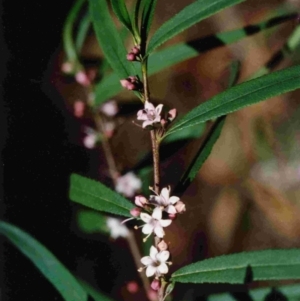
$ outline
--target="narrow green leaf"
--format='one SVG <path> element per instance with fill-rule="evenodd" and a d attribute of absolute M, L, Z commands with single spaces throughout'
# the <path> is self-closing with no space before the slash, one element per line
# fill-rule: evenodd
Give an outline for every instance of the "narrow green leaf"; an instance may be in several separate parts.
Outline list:
<path fill-rule="evenodd" d="M 28 234 L 15 226 L 0 220 L 0 233 L 7 237 L 25 256 L 29 258 L 32 262 L 40 271 L 53 285 L 66 301 L 87 301 L 87 294 L 74 277 L 56 257 L 40 243 Z"/>
<path fill-rule="evenodd" d="M 145 38 L 145 40 L 147 39 L 150 29 L 152 22 L 157 0 L 144 0 L 143 6 L 144 4 L 142 15 L 141 35 L 141 36 Z"/>
<path fill-rule="evenodd" d="M 75 43 L 76 51 L 79 52 L 80 52 L 84 44 L 88 31 L 90 27 L 91 23 L 89 12 L 87 12 L 81 20 L 79 24 L 79 28 L 76 36 Z"/>
<path fill-rule="evenodd" d="M 300 300 L 300 284 L 294 284 L 292 285 L 287 285 L 283 286 L 255 289 L 249 290 L 248 294 L 248 300 L 257 301 L 275 300 L 296 301 Z M 207 297 L 207 301 L 235 301 L 237 300 L 232 293 L 232 295 L 228 293 L 221 294 L 211 295 Z"/>
<path fill-rule="evenodd" d="M 147 54 L 151 53 L 156 48 L 169 39 L 195 24 L 227 7 L 243 2 L 245 0 L 198 0 L 187 6 L 181 11 L 176 15 L 161 26 L 153 36 L 149 43 Z"/>
<path fill-rule="evenodd" d="M 174 190 L 174 194 L 182 194 L 187 188 L 194 179 L 198 173 L 200 169 L 210 154 L 214 146 L 220 135 L 225 121 L 225 117 L 220 117 L 216 122 L 212 128 L 208 136 L 203 143 L 199 149 L 193 160 L 185 172 L 180 181 Z"/>
<path fill-rule="evenodd" d="M 133 32 L 131 21 L 127 8 L 125 4 L 124 0 L 111 0 L 112 7 L 116 15 L 122 24 L 131 32 Z"/>
<path fill-rule="evenodd" d="M 125 78 L 131 75 L 135 75 L 136 72 L 132 64 L 126 60 L 127 51 L 126 51 L 119 34 L 113 22 L 109 12 L 107 2 L 103 0 L 89 0 L 90 13 L 94 28 L 99 44 L 100 44 L 106 58 L 115 72 L 118 74 L 118 78 Z"/>
<path fill-rule="evenodd" d="M 113 300 L 109 298 L 92 287 L 91 285 L 84 281 L 80 280 L 80 283 L 82 286 L 88 293 L 93 299 L 95 301 L 111 301 Z"/>
<path fill-rule="evenodd" d="M 186 128 L 206 121 L 238 110 L 250 105 L 267 99 L 300 88 L 300 66 L 296 66 L 278 71 L 238 85 L 229 89 L 224 92 L 219 94 L 192 110 L 177 122 L 173 126 L 166 134 L 166 136 L 172 133 L 182 130 Z"/>
<path fill-rule="evenodd" d="M 78 225 L 81 230 L 86 233 L 95 233 L 99 232 L 107 234 L 109 234 L 109 230 L 107 227 L 106 220 L 106 216 L 98 212 L 89 210 L 81 210 L 80 212 L 79 210 L 77 217 Z"/>
<path fill-rule="evenodd" d="M 191 283 L 222 283 L 241 284 L 253 281 L 264 280 L 300 279 L 300 249 L 290 249 L 286 250 L 270 250 L 247 252 L 221 256 L 204 260 L 184 267 L 172 274 L 172 280 L 176 282 Z"/>
<path fill-rule="evenodd" d="M 90 208 L 101 211 L 107 212 L 118 215 L 129 217 L 131 216 L 129 212 L 134 206 L 126 199 L 120 195 L 99 182 L 93 180 L 76 174 L 72 174 L 71 176 L 70 195 L 70 199 L 75 202 L 79 203 Z"/>
<path fill-rule="evenodd" d="M 297 14 L 288 14 L 290 15 L 279 16 L 263 22 L 246 26 L 240 29 L 227 32 L 219 33 L 216 35 L 212 35 L 185 43 L 181 43 L 173 46 L 168 47 L 160 51 L 154 53 L 149 57 L 148 64 L 148 72 L 150 76 L 157 73 L 164 69 L 191 58 L 196 57 L 199 53 L 203 53 L 215 48 L 231 44 L 251 35 L 258 33 L 263 30 L 273 27 L 285 22 L 296 18 Z M 120 92 L 122 88 L 119 82 L 119 78 L 116 73 L 112 73 L 104 78 L 96 87 L 96 104 L 98 105 L 102 103 Z"/>

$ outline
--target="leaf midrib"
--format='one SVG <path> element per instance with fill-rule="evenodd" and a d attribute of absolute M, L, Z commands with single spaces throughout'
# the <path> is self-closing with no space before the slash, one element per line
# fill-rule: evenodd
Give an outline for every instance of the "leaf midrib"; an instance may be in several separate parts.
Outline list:
<path fill-rule="evenodd" d="M 166 135 L 166 136 L 174 132 L 177 128 L 182 126 L 188 122 L 190 122 L 198 118 L 202 115 L 206 114 L 223 106 L 226 105 L 230 104 L 232 102 L 249 95 L 250 94 L 254 93 L 267 88 L 270 87 L 274 86 L 278 84 L 278 80 L 276 83 L 261 87 L 261 88 L 254 90 L 256 91 L 249 92 L 231 100 L 225 104 L 222 104 L 215 107 L 190 119 L 180 124 L 179 124 L 169 131 Z M 281 82 L 281 83 L 299 78 L 300 76 L 293 76 L 289 78 L 284 80 L 279 81 Z M 185 128 L 198 124 L 196 123 L 185 127 Z M 201 123 L 206 121 L 201 121 L 197 123 Z M 215 97 L 222 95 L 220 94 Z M 222 93 L 226 93 L 226 91 L 225 91 Z M 273 95 L 276 96 L 276 95 L 277 94 Z"/>
<path fill-rule="evenodd" d="M 205 270 L 197 271 L 189 273 L 185 273 L 177 275 L 177 274 L 171 277 L 173 278 L 188 275 L 210 272 L 216 272 L 228 270 L 236 270 L 243 269 L 247 268 L 248 264 L 251 267 L 267 267 L 271 266 L 274 267 L 285 266 L 296 265 L 300 265 L 300 262 L 296 263 L 284 264 L 253 264 L 249 263 L 246 265 L 242 266 L 238 266 L 227 268 L 214 268 L 209 270 Z"/>

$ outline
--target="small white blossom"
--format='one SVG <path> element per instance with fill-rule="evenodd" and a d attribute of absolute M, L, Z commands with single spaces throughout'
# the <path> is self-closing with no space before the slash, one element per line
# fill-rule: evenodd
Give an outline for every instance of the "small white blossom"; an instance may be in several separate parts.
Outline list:
<path fill-rule="evenodd" d="M 116 101 L 112 100 L 105 102 L 100 108 L 101 112 L 102 112 L 106 115 L 111 117 L 115 116 L 118 112 L 118 107 Z"/>
<path fill-rule="evenodd" d="M 146 100 L 143 110 L 139 110 L 137 113 L 137 118 L 138 120 L 142 120 L 144 121 L 142 125 L 143 128 L 148 127 L 146 126 L 152 125 L 161 121 L 161 116 L 160 116 L 162 109 L 163 105 L 161 104 L 160 104 L 155 108 L 153 104 L 147 101 Z"/>
<path fill-rule="evenodd" d="M 116 184 L 115 189 L 117 192 L 121 193 L 127 197 L 132 197 L 134 196 L 136 191 L 137 191 L 142 188 L 142 183 L 140 179 L 132 172 L 129 172 L 124 175 L 120 177 L 116 180 Z"/>
<path fill-rule="evenodd" d="M 167 261 L 170 255 L 169 251 L 163 251 L 159 252 L 154 246 L 151 246 L 150 251 L 150 256 L 146 256 L 142 258 L 141 259 L 142 265 L 143 263 L 146 267 L 146 277 L 150 277 L 154 275 L 159 278 L 162 274 L 164 274 L 168 273 L 168 270 Z"/>
<path fill-rule="evenodd" d="M 87 148 L 91 149 L 95 147 L 97 140 L 98 136 L 96 131 L 93 129 L 89 127 L 85 127 L 85 129 L 84 130 L 87 135 L 84 137 L 83 142 L 84 146 Z"/>
<path fill-rule="evenodd" d="M 126 226 L 121 223 L 118 219 L 114 218 L 108 217 L 106 221 L 106 224 L 110 232 L 110 236 L 114 239 L 119 238 L 117 237 L 122 237 L 126 238 L 129 234 L 129 231 Z"/>
<path fill-rule="evenodd" d="M 166 219 L 168 220 L 162 220 L 162 210 L 160 207 L 156 207 L 153 211 L 152 216 L 146 213 L 142 213 L 141 212 L 140 217 L 146 224 L 143 226 L 142 231 L 144 234 L 148 234 L 148 236 L 152 233 L 154 232 L 159 238 L 163 238 L 165 234 L 163 227 L 167 227 L 171 224 L 172 220 Z"/>
<path fill-rule="evenodd" d="M 176 214 L 177 212 L 177 211 L 174 205 L 175 204 L 180 200 L 180 198 L 176 196 L 171 196 L 170 198 L 170 187 L 166 188 L 166 187 L 162 189 L 160 195 L 150 195 L 150 201 L 152 201 L 156 203 L 161 206 L 163 206 L 165 211 L 170 214 Z"/>

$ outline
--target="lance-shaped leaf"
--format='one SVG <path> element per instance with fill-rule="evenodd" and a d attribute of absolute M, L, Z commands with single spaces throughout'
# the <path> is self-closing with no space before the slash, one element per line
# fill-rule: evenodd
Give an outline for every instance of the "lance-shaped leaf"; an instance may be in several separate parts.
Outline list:
<path fill-rule="evenodd" d="M 93 0 L 89 0 L 89 5 L 90 13 L 96 35 L 97 38 L 106 58 L 115 72 L 116 72 L 119 78 L 125 78 L 130 75 L 135 75 L 136 73 L 134 68 L 132 64 L 126 60 L 126 55 L 127 53 L 121 39 L 119 34 L 113 22 L 109 12 L 107 2 L 103 0 L 104 1 Z"/>
<path fill-rule="evenodd" d="M 112 7 L 116 15 L 123 25 L 131 32 L 133 32 L 132 27 L 131 20 L 124 0 L 111 0 Z"/>
<path fill-rule="evenodd" d="M 174 190 L 174 194 L 181 194 L 187 189 L 190 184 L 194 179 L 198 173 L 203 164 L 206 160 L 210 154 L 214 146 L 220 135 L 225 121 L 225 117 L 220 117 L 216 122 L 212 128 L 209 134 L 201 146 L 190 164 L 177 185 Z"/>
<path fill-rule="evenodd" d="M 87 301 L 88 297 L 85 291 L 70 272 L 66 268 L 48 249 L 24 231 L 11 224 L 1 221 L 0 224 L 0 233 L 7 237 L 24 255 L 32 261 L 32 262 L 40 271 L 53 285 L 66 301 Z"/>
<path fill-rule="evenodd" d="M 148 70 L 149 76 L 157 73 L 164 69 L 191 58 L 196 57 L 199 53 L 203 53 L 215 48 L 234 43 L 244 38 L 285 22 L 296 18 L 298 14 L 289 14 L 282 16 L 276 17 L 260 23 L 246 26 L 240 29 L 216 34 L 193 40 L 186 43 L 180 43 L 176 45 L 168 47 L 160 51 L 154 53 L 149 57 Z M 115 72 L 103 78 L 101 82 L 96 85 L 96 104 L 98 105 L 120 92 L 123 89 L 119 83 L 119 76 Z"/>
<path fill-rule="evenodd" d="M 261 301 L 274 300 L 296 301 L 300 300 L 300 284 L 294 284 L 292 285 L 287 285 L 276 287 L 272 287 L 256 289 L 249 290 L 249 291 L 233 293 L 225 293 L 221 294 L 211 295 L 207 297 L 207 301 L 231 301 L 244 300 Z"/>
<path fill-rule="evenodd" d="M 127 217 L 131 216 L 129 212 L 134 206 L 126 199 L 120 195 L 99 182 L 76 174 L 71 174 L 70 197 L 71 200 L 93 209 Z"/>
<path fill-rule="evenodd" d="M 145 38 L 145 40 L 146 40 L 151 26 L 155 9 L 157 1 L 158 0 L 144 0 L 142 5 L 143 5 L 142 19 L 141 30 L 141 36 Z"/>
<path fill-rule="evenodd" d="M 187 6 L 172 18 L 162 25 L 153 36 L 149 43 L 147 51 L 148 54 L 152 52 L 157 47 L 171 38 L 188 28 L 206 18 L 214 14 L 227 7 L 243 2 L 245 0 L 198 0 Z"/>
<path fill-rule="evenodd" d="M 253 281 L 264 280 L 300 279 L 300 249 L 288 249 L 286 250 L 270 250 L 247 252 L 221 256 L 204 260 L 184 267 L 172 274 L 172 281 L 188 283 L 222 283 L 241 284 Z"/>
<path fill-rule="evenodd" d="M 109 298 L 105 295 L 101 293 L 97 290 L 92 287 L 91 285 L 86 282 L 82 280 L 80 280 L 80 283 L 82 286 L 88 293 L 92 298 L 92 300 L 97 301 L 113 301 L 113 300 Z"/>
<path fill-rule="evenodd" d="M 75 46 L 78 53 L 80 53 L 81 50 L 83 46 L 91 24 L 91 21 L 90 16 L 88 10 L 87 12 L 81 20 L 79 24 L 78 32 L 77 32 L 75 40 Z"/>
<path fill-rule="evenodd" d="M 271 74 L 260 77 L 238 85 L 229 89 L 224 92 L 219 94 L 195 108 L 174 124 L 172 128 L 166 133 L 166 136 L 172 133 L 182 130 L 186 128 L 206 121 L 238 110 L 250 105 L 287 92 L 300 88 L 300 66 L 296 66 L 278 71 Z"/>

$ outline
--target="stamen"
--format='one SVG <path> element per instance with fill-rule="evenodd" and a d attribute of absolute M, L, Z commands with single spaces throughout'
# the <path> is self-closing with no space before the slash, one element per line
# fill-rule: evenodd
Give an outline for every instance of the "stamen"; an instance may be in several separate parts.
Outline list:
<path fill-rule="evenodd" d="M 131 218 L 129 218 L 121 222 L 121 224 L 123 224 L 129 221 L 130 220 L 136 219 L 133 217 Z"/>

